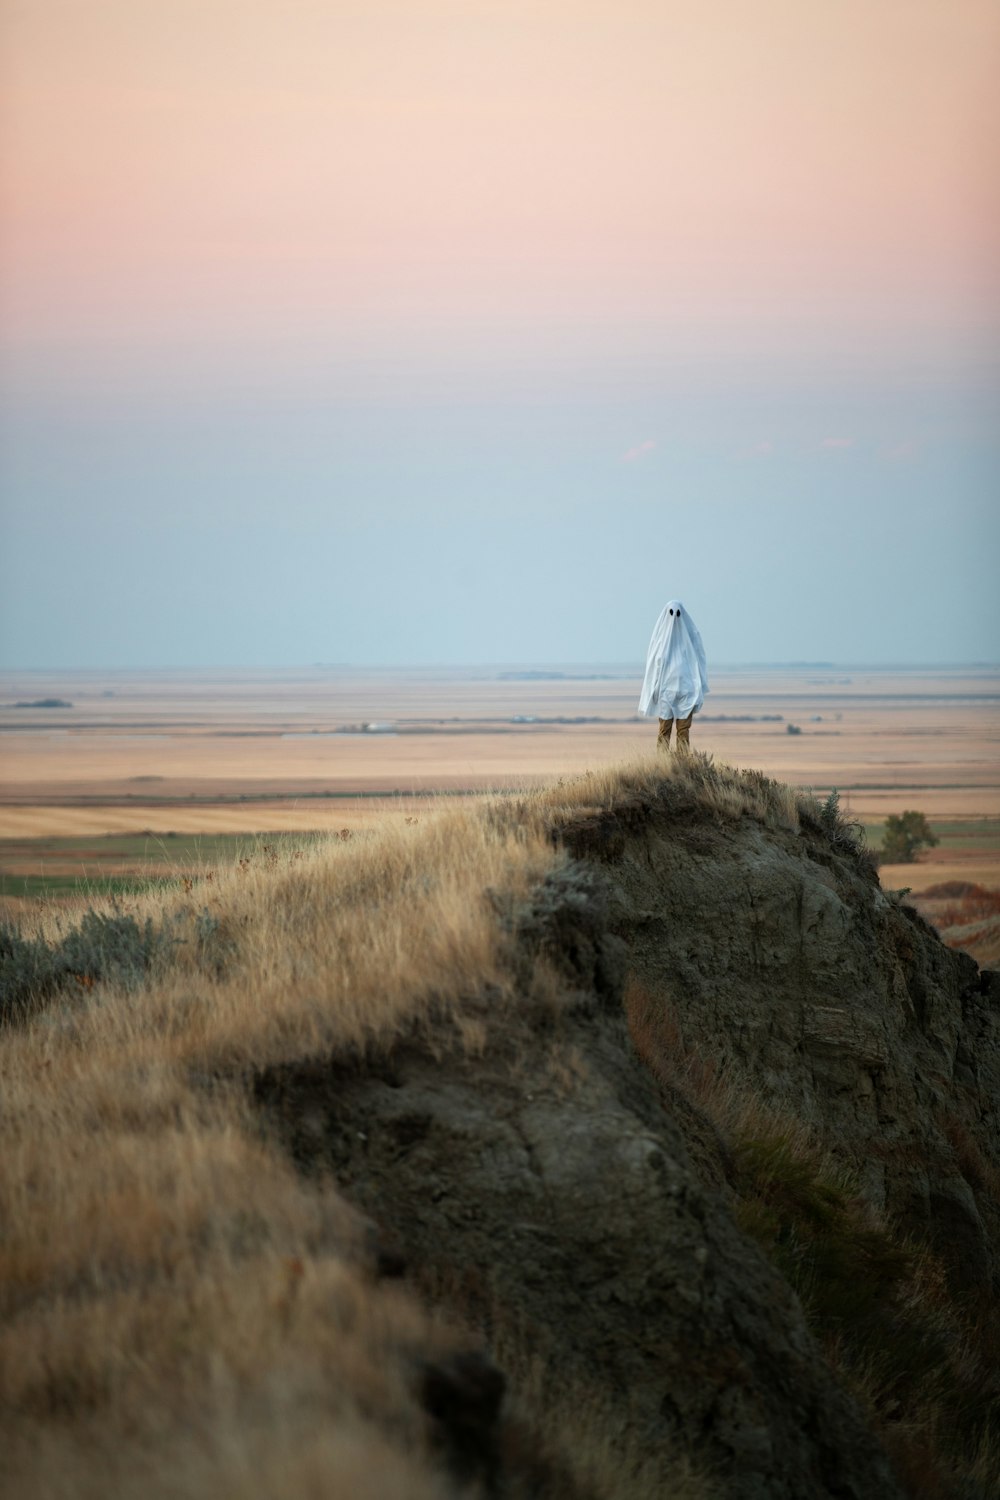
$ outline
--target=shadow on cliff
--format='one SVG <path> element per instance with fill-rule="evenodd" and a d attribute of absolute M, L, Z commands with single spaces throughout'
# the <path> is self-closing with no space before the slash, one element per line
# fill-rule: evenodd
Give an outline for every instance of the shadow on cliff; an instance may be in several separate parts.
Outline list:
<path fill-rule="evenodd" d="M 482 814 L 508 830 L 541 820 L 562 857 L 524 900 L 492 895 L 511 984 L 482 986 L 377 1043 L 259 1070 L 254 1096 L 306 1173 L 332 1172 L 342 1192 L 374 1222 L 374 1260 L 477 1331 L 508 1396 L 485 1423 L 461 1414 L 487 1376 L 457 1380 L 456 1418 L 441 1417 L 441 1442 L 457 1477 L 494 1494 L 727 1495 L 765 1500 L 909 1495 L 983 1497 L 994 1493 L 999 1212 L 996 1102 L 1000 1093 L 999 978 L 945 948 L 920 916 L 883 891 L 862 843 L 836 812 L 754 773 L 733 772 L 699 757 L 579 779 L 536 796 L 491 803 Z M 517 1439 L 541 1418 L 567 1426 L 558 1480 L 525 1460 Z"/>

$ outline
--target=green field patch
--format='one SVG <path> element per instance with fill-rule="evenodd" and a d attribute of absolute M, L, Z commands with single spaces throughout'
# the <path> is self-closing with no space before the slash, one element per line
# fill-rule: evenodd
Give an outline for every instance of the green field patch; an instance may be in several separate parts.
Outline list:
<path fill-rule="evenodd" d="M 230 866 L 242 859 L 287 855 L 299 849 L 306 849 L 330 835 L 299 833 L 263 834 L 139 834 L 18 840 L 0 840 L 0 896 L 27 898 L 64 898 L 77 895 L 124 896 L 174 884 L 186 875 L 196 877 L 208 870 Z"/>
<path fill-rule="evenodd" d="M 978 820 L 938 822 L 930 819 L 932 829 L 941 841 L 940 847 L 956 852 L 989 853 L 1000 849 L 1000 818 L 983 818 Z"/>
<path fill-rule="evenodd" d="M 30 857 L 42 859 L 63 858 L 177 864 L 222 862 L 259 849 L 265 844 L 291 848 L 306 847 L 325 835 L 296 832 L 219 834 L 151 833 L 77 837 L 0 840 L 0 865 Z"/>
<path fill-rule="evenodd" d="M 929 819 L 931 829 L 938 839 L 937 852 L 938 858 L 948 854 L 987 855 L 1000 852 L 1000 818 L 984 818 L 971 820 L 950 820 L 940 821 Z M 885 826 L 884 820 L 877 823 L 867 823 L 863 824 L 868 847 L 877 853 L 881 847 Z"/>
<path fill-rule="evenodd" d="M 111 875 L 99 876 L 60 874 L 23 875 L 0 872 L 0 896 L 27 899 L 58 898 L 81 895 L 100 897 L 133 896 L 152 889 L 162 889 L 177 884 L 176 877 L 160 876 Z"/>
<path fill-rule="evenodd" d="M 970 820 L 955 819 L 940 821 L 930 818 L 930 826 L 939 841 L 936 850 L 938 858 L 950 854 L 967 854 L 983 856 L 1000 853 L 1000 818 L 986 818 Z M 867 847 L 877 854 L 881 848 L 885 827 L 885 819 L 876 822 L 864 821 L 860 823 Z M 919 799 L 915 799 L 915 810 L 919 810 Z M 846 816 L 850 822 L 849 811 Z"/>

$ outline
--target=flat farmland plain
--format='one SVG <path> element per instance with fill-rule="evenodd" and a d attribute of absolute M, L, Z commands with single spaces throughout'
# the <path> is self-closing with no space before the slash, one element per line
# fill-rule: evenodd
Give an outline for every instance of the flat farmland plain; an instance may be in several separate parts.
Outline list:
<path fill-rule="evenodd" d="M 9 673 L 0 682 L 0 868 L 9 894 L 17 877 L 69 877 L 80 865 L 110 873 L 162 872 L 182 859 L 223 857 L 226 837 L 355 831 L 382 817 L 419 817 L 442 796 L 537 784 L 654 751 L 655 723 L 635 719 L 639 667 L 370 670 L 320 666 L 304 669 L 217 672 Z M 1000 670 L 991 667 L 886 669 L 808 666 L 718 669 L 691 742 L 721 761 L 755 769 L 823 796 L 836 786 L 843 808 L 877 835 L 887 814 L 915 807 L 948 834 L 920 865 L 883 870 L 887 886 L 956 880 L 1000 887 Z M 33 706 L 56 698 L 72 707 Z M 129 840 L 116 858 L 111 840 Z"/>

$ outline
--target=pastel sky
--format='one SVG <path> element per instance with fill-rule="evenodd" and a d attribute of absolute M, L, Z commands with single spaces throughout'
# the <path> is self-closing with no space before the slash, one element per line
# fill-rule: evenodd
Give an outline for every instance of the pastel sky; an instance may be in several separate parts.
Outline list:
<path fill-rule="evenodd" d="M 7 0 L 2 28 L 0 335 L 0 666 L 633 661 L 667 597 L 684 598 L 718 662 L 1000 660 L 1000 5 L 979 0 L 263 0 Z"/>

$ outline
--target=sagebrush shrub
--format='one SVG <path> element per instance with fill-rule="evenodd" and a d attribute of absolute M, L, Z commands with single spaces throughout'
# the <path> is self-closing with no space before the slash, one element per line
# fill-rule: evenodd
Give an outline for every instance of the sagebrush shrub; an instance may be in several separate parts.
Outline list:
<path fill-rule="evenodd" d="M 58 992 L 70 990 L 86 991 L 99 983 L 112 983 L 133 990 L 172 952 L 180 940 L 170 919 L 157 923 L 148 917 L 141 923 L 134 916 L 115 910 L 107 913 L 88 910 L 77 925 L 55 942 L 23 937 L 15 928 L 0 925 L 0 1024 L 14 1023 L 37 1010 Z"/>

